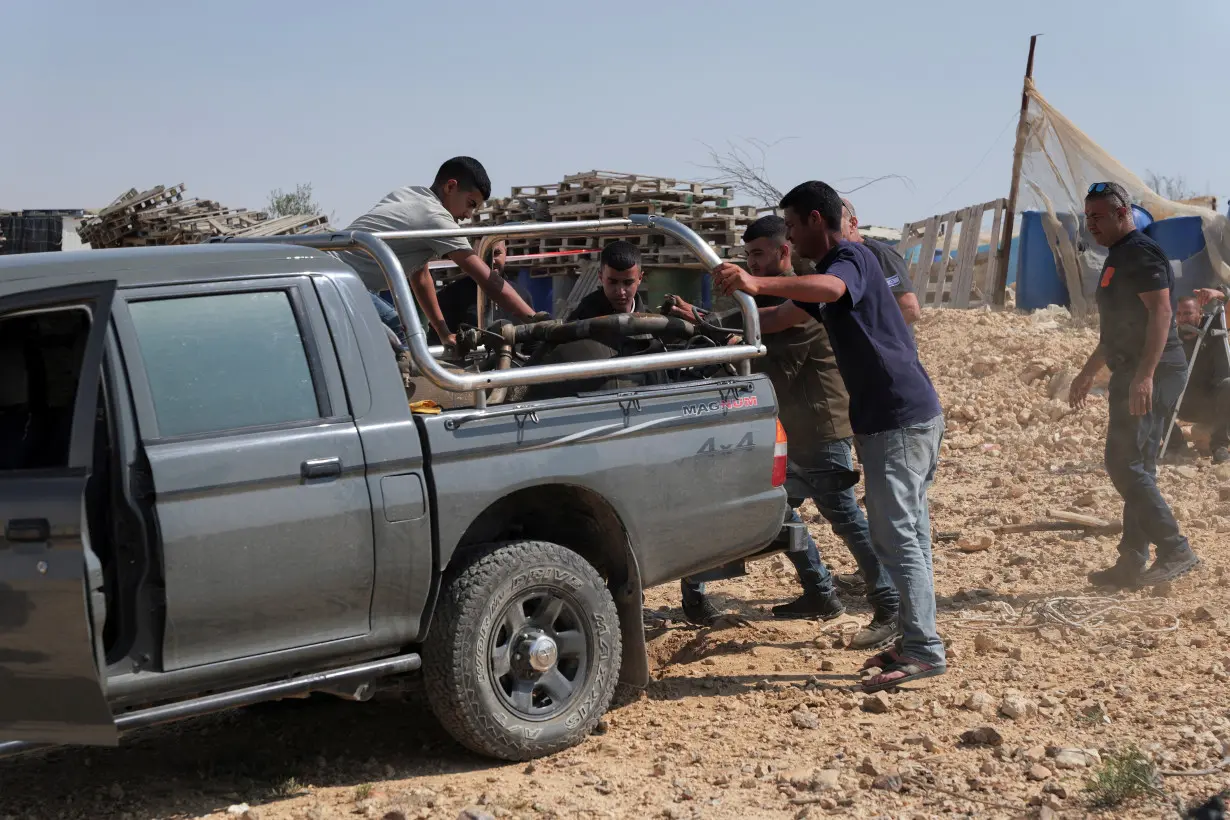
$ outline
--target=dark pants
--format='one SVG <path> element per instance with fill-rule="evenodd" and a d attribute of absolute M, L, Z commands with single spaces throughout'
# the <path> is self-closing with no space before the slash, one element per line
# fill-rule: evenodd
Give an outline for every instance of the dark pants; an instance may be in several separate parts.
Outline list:
<path fill-rule="evenodd" d="M 1179 418 L 1183 420 L 1212 426 L 1210 446 L 1214 451 L 1222 447 L 1230 447 L 1230 377 L 1209 385 L 1189 384 L 1179 411 Z M 1182 433 L 1177 426 L 1172 434 L 1172 446 L 1183 441 Z"/>
<path fill-rule="evenodd" d="M 1135 417 L 1130 413 L 1129 390 L 1134 371 L 1124 368 L 1112 374 L 1109 385 L 1110 414 L 1105 454 L 1105 465 L 1112 483 L 1124 501 L 1123 532 L 1119 547 L 1120 561 L 1142 568 L 1149 560 L 1149 544 L 1155 544 L 1159 558 L 1188 550 L 1189 546 L 1165 500 L 1156 486 L 1156 461 L 1166 422 L 1174 408 L 1186 378 L 1184 370 L 1163 365 L 1158 367 L 1154 377 L 1154 388 L 1151 413 Z"/>
<path fill-rule="evenodd" d="M 789 470 L 786 487 L 793 508 L 810 496 L 820 513 L 830 524 L 835 534 L 843 540 L 856 561 L 868 587 L 868 600 L 878 614 L 897 613 L 900 597 L 873 550 L 868 523 L 858 504 L 854 486 L 843 488 L 845 474 L 853 468 L 853 448 L 850 438 L 827 443 L 824 447 L 824 459 L 813 467 L 802 468 L 802 475 Z M 809 535 L 806 551 L 797 553 L 787 553 L 798 572 L 804 591 L 826 596 L 833 593 L 832 578 L 820 558 L 815 542 Z M 703 585 L 682 581 L 684 602 L 697 600 L 703 593 Z M 799 521 L 797 510 L 792 509 L 788 520 Z"/>

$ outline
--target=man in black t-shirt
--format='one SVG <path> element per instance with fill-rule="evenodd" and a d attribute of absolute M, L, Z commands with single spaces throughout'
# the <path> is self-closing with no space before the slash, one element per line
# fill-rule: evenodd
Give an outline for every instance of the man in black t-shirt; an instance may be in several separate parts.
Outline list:
<path fill-rule="evenodd" d="M 575 309 L 566 317 L 566 321 L 576 321 L 623 313 L 645 312 L 644 301 L 638 289 L 643 277 L 640 262 L 641 255 L 638 248 L 625 240 L 617 240 L 604 247 L 601 256 L 600 287 L 580 301 Z"/>
<path fill-rule="evenodd" d="M 908 266 L 903 257 L 888 245 L 872 238 L 862 236 L 858 229 L 859 224 L 855 208 L 848 199 L 842 198 L 842 236 L 846 241 L 861 243 L 875 255 L 882 269 L 903 316 L 913 336 L 913 326 L 921 316 L 921 308 L 908 273 Z"/>
<path fill-rule="evenodd" d="M 1095 375 L 1104 364 L 1110 368 L 1108 429 L 1104 463 L 1111 481 L 1124 500 L 1123 529 L 1116 564 L 1089 574 L 1089 581 L 1096 586 L 1129 587 L 1154 584 L 1176 578 L 1200 564 L 1156 484 L 1156 460 L 1165 426 L 1186 383 L 1186 361 L 1169 300 L 1174 276 L 1165 253 L 1156 242 L 1135 229 L 1127 191 L 1115 182 L 1091 184 L 1085 202 L 1086 224 L 1095 241 L 1109 249 L 1096 293 L 1100 317 L 1100 342 L 1071 385 L 1069 399 L 1073 407 L 1083 406 Z M 1147 570 L 1150 543 L 1156 546 L 1156 559 Z"/>
<path fill-rule="evenodd" d="M 478 327 L 477 315 L 478 283 L 468 276 L 461 276 L 437 291 L 437 301 L 447 326 L 454 330 L 463 324 Z M 493 278 L 498 278 L 514 289 L 527 304 L 531 304 L 531 296 L 515 282 L 503 278 L 507 258 L 506 241 L 500 240 L 484 253 L 483 260 L 488 266 Z M 487 305 L 490 323 L 506 316 L 499 305 L 488 300 Z M 439 344 L 439 338 L 433 329 L 429 327 L 427 337 L 430 344 Z"/>

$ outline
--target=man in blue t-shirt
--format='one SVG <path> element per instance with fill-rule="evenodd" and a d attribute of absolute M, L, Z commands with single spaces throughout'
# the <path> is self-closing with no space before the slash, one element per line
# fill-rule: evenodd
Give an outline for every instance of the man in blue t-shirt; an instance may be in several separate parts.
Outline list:
<path fill-rule="evenodd" d="M 919 358 L 908 328 L 875 255 L 864 246 L 841 239 L 842 200 L 832 187 L 817 180 L 795 186 L 781 201 L 791 242 L 802 256 L 815 262 L 815 274 L 768 279 L 755 277 L 728 262 L 711 272 L 723 293 L 741 290 L 751 295 L 780 296 L 791 301 L 760 310 L 763 333 L 774 333 L 814 318 L 824 323 L 851 400 L 849 409 L 856 450 L 865 475 L 866 503 L 873 547 L 899 593 L 902 643 L 869 658 L 864 667 L 880 667 L 881 673 L 864 682 L 864 691 L 875 692 L 946 671 L 945 649 L 937 631 L 927 490 L 934 477 L 945 424 L 938 396 Z"/>

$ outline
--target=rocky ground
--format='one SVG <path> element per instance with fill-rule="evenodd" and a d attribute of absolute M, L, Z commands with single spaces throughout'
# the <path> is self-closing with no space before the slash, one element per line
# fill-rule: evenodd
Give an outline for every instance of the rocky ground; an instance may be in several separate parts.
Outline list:
<path fill-rule="evenodd" d="M 797 593 L 793 572 L 781 557 L 752 566 L 750 576 L 710 586 L 720 604 L 751 619 L 752 626 L 702 631 L 674 623 L 651 636 L 656 678 L 644 692 L 623 695 L 594 737 L 580 747 L 532 764 L 499 764 L 462 753 L 411 701 L 350 704 L 326 698 L 269 705 L 134 735 L 118 750 L 75 751 L 0 763 L 0 818 L 134 818 L 243 817 L 279 820 L 346 818 L 494 818 L 1177 817 L 1176 804 L 1196 805 L 1230 784 L 1230 767 L 1205 776 L 1149 775 L 1212 767 L 1230 752 L 1230 592 L 1230 467 L 1213 468 L 1206 457 L 1160 468 L 1160 483 L 1205 564 L 1193 574 L 1157 590 L 1097 598 L 1084 576 L 1113 558 L 1116 536 L 1098 531 L 1006 533 L 996 529 L 1074 512 L 1114 523 L 1121 514 L 1099 460 L 1107 407 L 1101 394 L 1076 413 L 1062 401 L 1068 380 L 1095 343 L 1096 331 L 1072 327 L 1064 315 L 928 311 L 918 329 L 921 353 L 942 395 L 950 426 L 932 502 L 941 628 L 950 644 L 950 672 L 924 687 L 869 698 L 850 692 L 864 658 L 842 644 L 868 613 L 854 600 L 848 618 L 829 624 L 772 621 L 767 608 Z M 1146 780 L 1150 790 L 1109 809 L 1087 785 L 1098 777 L 1109 788 Z M 824 525 L 812 526 L 827 560 L 841 572 L 853 571 L 853 562 Z M 677 614 L 678 589 L 650 590 L 649 603 Z M 1115 762 L 1133 746 L 1143 755 L 1133 775 Z"/>

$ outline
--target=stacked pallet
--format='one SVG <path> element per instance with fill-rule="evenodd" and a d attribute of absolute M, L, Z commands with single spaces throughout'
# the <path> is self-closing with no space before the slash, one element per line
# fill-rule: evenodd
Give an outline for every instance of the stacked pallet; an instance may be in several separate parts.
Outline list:
<path fill-rule="evenodd" d="M 731 187 L 657 177 L 596 170 L 567 176 L 558 184 L 514 187 L 509 197 L 490 201 L 475 219 L 482 225 L 497 225 L 524 221 L 567 222 L 626 217 L 636 214 L 668 216 L 693 229 L 724 258 L 736 254 L 744 228 L 758 217 L 756 207 L 735 205 Z M 699 263 L 689 249 L 660 234 L 642 234 L 627 236 L 583 236 L 508 240 L 509 256 L 548 254 L 585 249 L 598 249 L 619 237 L 640 246 L 644 268 L 690 266 Z M 551 274 L 575 270 L 593 256 L 586 254 L 542 258 L 531 262 L 533 274 Z"/>
<path fill-rule="evenodd" d="M 80 238 L 94 248 L 195 244 L 217 236 L 270 236 L 307 233 L 326 229 L 328 219 L 321 215 L 295 215 L 272 219 L 264 212 L 228 208 L 213 200 L 185 199 L 183 183 L 169 187 L 159 186 L 146 191 L 130 190 L 82 222 L 77 231 Z"/>

